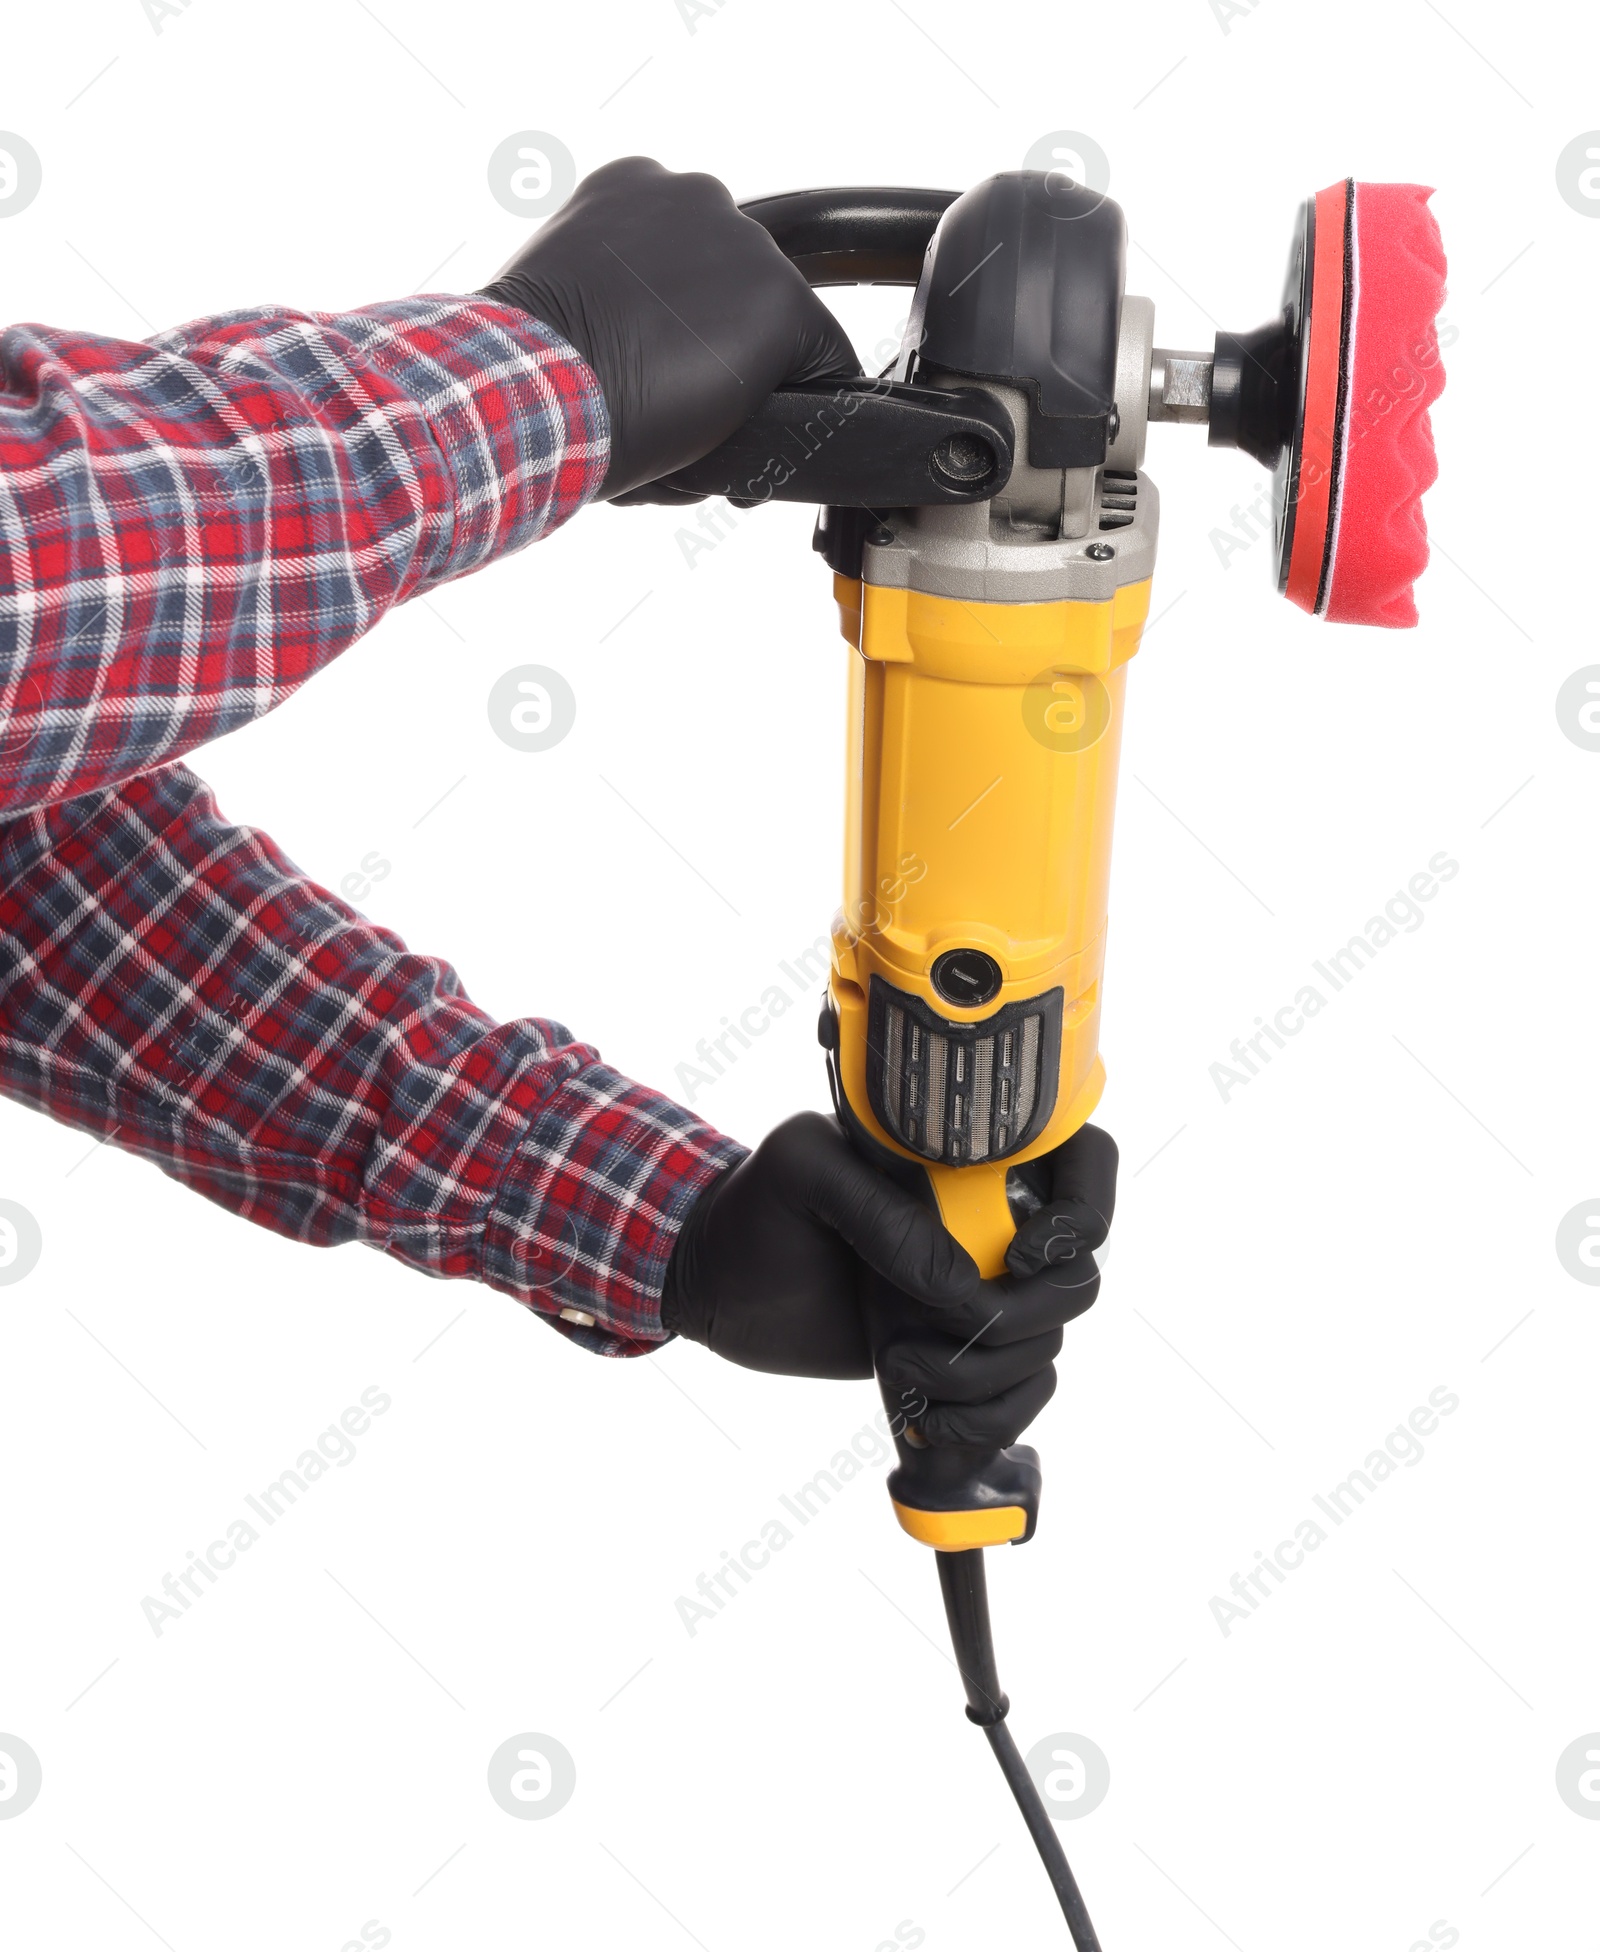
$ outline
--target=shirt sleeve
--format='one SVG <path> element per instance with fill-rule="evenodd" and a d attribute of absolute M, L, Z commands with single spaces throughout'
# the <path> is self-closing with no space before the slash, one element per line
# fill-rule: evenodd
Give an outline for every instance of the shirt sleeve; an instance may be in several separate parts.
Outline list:
<path fill-rule="evenodd" d="M 695 1196 L 744 1152 L 672 1101 L 614 1072 L 558 1023 L 532 1018 L 497 1025 L 468 1000 L 449 965 L 416 953 L 300 874 L 263 834 L 227 824 L 208 789 L 185 766 L 169 767 L 0 823 L 0 1090 L 135 1152 L 239 1215 L 313 1245 L 363 1240 L 430 1274 L 478 1279 L 528 1305 L 585 1347 L 611 1356 L 639 1353 L 664 1341 L 658 1299 L 676 1231 Z"/>
<path fill-rule="evenodd" d="M 0 333 L 0 814 L 17 814 L 131 778 L 269 711 L 398 603 L 525 545 L 563 521 L 599 489 L 610 452 L 605 405 L 593 372 L 555 332 L 514 309 L 481 299 L 435 296 L 380 303 L 345 316 L 274 309 L 220 315 L 135 343 L 23 324 Z"/>

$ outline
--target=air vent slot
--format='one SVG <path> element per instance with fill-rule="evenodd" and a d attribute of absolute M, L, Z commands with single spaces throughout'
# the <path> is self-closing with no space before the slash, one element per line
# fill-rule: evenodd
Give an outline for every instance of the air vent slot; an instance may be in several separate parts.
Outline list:
<path fill-rule="evenodd" d="M 1059 1071 L 1063 997 L 1060 988 L 1009 1006 L 977 1023 L 957 1023 L 940 1016 L 920 998 L 901 991 L 875 976 L 870 990 L 867 1067 L 869 1100 L 880 1125 L 909 1149 L 927 1159 L 956 1166 L 1007 1157 L 1029 1143 L 1045 1125 L 1055 1106 Z"/>
<path fill-rule="evenodd" d="M 1100 478 L 1100 502 L 1098 528 L 1102 531 L 1124 528 L 1133 525 L 1137 512 L 1137 476 L 1135 472 L 1103 469 Z"/>

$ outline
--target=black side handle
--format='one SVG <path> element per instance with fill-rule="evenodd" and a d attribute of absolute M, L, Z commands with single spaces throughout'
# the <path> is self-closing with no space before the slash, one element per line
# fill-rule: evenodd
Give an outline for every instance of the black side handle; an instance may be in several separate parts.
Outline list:
<path fill-rule="evenodd" d="M 960 193 L 930 189 L 842 187 L 799 191 L 745 201 L 740 212 L 761 224 L 813 287 L 866 283 L 916 286 L 926 248 L 943 213 Z"/>
<path fill-rule="evenodd" d="M 749 421 L 712 453 L 669 476 L 670 486 L 697 494 L 723 496 L 739 506 L 751 507 L 771 499 L 862 509 L 962 503 L 984 499 L 1009 476 L 1014 458 L 1014 432 L 1004 409 L 979 388 L 944 391 L 860 377 L 818 381 L 776 391 Z"/>
<path fill-rule="evenodd" d="M 700 460 L 666 478 L 667 487 L 695 495 L 721 495 L 745 507 L 770 500 L 812 503 L 843 510 L 879 510 L 986 500 L 1005 485 L 1015 460 L 1011 422 L 999 405 L 976 387 L 953 392 L 874 379 L 820 381 L 776 391 L 728 441 Z M 742 203 L 741 211 L 764 226 L 813 287 L 867 283 L 916 286 L 928 245 L 956 191 L 849 187 L 792 192 Z"/>

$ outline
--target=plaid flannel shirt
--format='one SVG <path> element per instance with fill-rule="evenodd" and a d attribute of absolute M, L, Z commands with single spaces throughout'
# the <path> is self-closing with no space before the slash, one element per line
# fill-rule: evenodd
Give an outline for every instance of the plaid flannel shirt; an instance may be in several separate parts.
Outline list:
<path fill-rule="evenodd" d="M 432 1275 L 477 1278 L 531 1306 L 588 1349 L 626 1355 L 663 1340 L 658 1298 L 673 1240 L 694 1195 L 742 1151 L 663 1096 L 620 1077 L 558 1023 L 529 1018 L 498 1026 L 468 1000 L 449 965 L 418 954 L 304 876 L 260 833 L 230 825 L 180 755 L 272 708 L 397 604 L 527 544 L 573 514 L 602 482 L 610 435 L 594 374 L 552 330 L 490 301 L 436 296 L 379 304 L 355 314 L 228 313 L 135 344 L 24 325 L 0 334 L 0 1090 L 142 1156 L 242 1216 L 314 1245 L 361 1239 Z"/>

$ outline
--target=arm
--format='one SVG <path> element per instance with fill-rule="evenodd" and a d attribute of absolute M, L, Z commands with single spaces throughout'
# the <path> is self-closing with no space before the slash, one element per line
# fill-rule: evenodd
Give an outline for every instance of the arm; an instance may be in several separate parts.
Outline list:
<path fill-rule="evenodd" d="M 668 1101 L 619 1077 L 556 1024 L 490 1024 L 443 965 L 413 956 L 302 877 L 260 836 L 228 828 L 194 776 L 165 762 L 271 708 L 399 601 L 533 540 L 606 485 L 613 493 L 706 449 L 791 371 L 855 367 L 846 338 L 771 241 L 712 180 L 615 165 L 508 266 L 504 294 L 399 301 L 340 316 L 279 311 L 221 316 L 138 345 L 32 327 L 0 335 L 0 1088 L 138 1151 L 240 1213 L 308 1241 L 368 1240 L 431 1272 L 480 1277 L 558 1318 L 586 1345 L 619 1353 L 663 1339 L 658 1300 L 670 1248 L 690 1202 L 740 1151 Z"/>
<path fill-rule="evenodd" d="M 23 325 L 0 334 L 0 812 L 16 813 L 128 779 L 270 710 L 401 601 L 526 544 L 567 518 L 600 487 L 610 449 L 606 408 L 593 371 L 555 331 L 515 308 L 482 299 L 431 297 L 395 301 L 343 316 L 277 310 L 209 319 L 138 344 Z"/>
<path fill-rule="evenodd" d="M 0 810 L 0 1045 L 0 1083 L 8 1093 L 140 1153 L 242 1215 L 311 1242 L 364 1239 L 433 1274 L 478 1277 L 547 1313 L 586 1345 L 616 1354 L 661 1340 L 656 1297 L 681 1210 L 736 1149 L 669 1103 L 608 1071 L 561 1027 L 534 1021 L 496 1027 L 462 996 L 454 973 L 364 923 L 293 869 L 263 836 L 225 826 L 206 789 L 183 768 L 145 769 L 269 710 L 400 601 L 533 540 L 570 514 L 600 486 L 608 455 L 606 412 L 593 373 L 553 331 L 512 307 L 450 298 L 400 301 L 343 318 L 282 312 L 208 320 L 141 345 L 24 327 L 0 337 Z"/>
<path fill-rule="evenodd" d="M 744 1151 L 668 1100 L 618 1075 L 560 1025 L 530 1018 L 498 1026 L 467 999 L 449 965 L 416 954 L 299 874 L 263 835 L 225 823 L 206 787 L 176 765 L 0 825 L 0 1088 L 62 1121 L 110 1137 L 240 1215 L 313 1245 L 361 1239 L 430 1274 L 479 1279 L 535 1309 L 587 1348 L 633 1355 L 664 1340 L 658 1297 L 676 1234 L 695 1196 Z"/>

